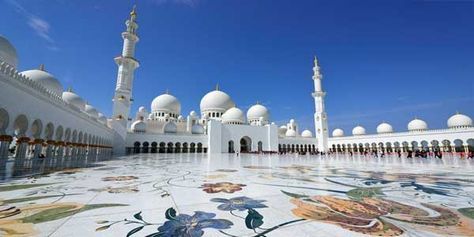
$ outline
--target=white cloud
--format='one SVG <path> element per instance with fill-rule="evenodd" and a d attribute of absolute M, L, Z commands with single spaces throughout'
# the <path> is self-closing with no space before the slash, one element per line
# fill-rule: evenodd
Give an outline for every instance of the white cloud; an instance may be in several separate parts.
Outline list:
<path fill-rule="evenodd" d="M 25 18 L 27 22 L 26 22 L 35 33 L 49 44 L 47 48 L 52 50 L 55 51 L 59 50 L 50 34 L 50 24 L 45 20 L 34 14 L 30 12 L 19 3 L 18 1 L 14 0 L 6 0 L 7 4 L 8 3 L 13 7 L 14 7 L 17 12 Z"/>

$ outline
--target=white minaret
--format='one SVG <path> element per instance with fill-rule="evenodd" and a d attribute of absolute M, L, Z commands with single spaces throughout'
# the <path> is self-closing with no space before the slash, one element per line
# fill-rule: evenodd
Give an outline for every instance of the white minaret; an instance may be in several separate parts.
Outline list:
<path fill-rule="evenodd" d="M 135 46 L 139 39 L 136 33 L 138 26 L 136 22 L 136 18 L 137 16 L 135 6 L 134 7 L 130 14 L 130 18 L 126 21 L 126 31 L 121 34 L 124 41 L 122 54 L 114 59 L 118 67 L 117 83 L 113 100 L 113 106 L 112 127 L 115 133 L 114 138 L 114 153 L 119 155 L 125 153 L 125 141 L 127 133 L 127 124 L 129 119 L 131 103 L 132 103 L 132 89 L 135 69 L 139 67 L 139 62 L 134 58 L 135 50 Z"/>
<path fill-rule="evenodd" d="M 314 91 L 312 95 L 315 101 L 315 112 L 314 116 L 315 128 L 315 132 L 318 144 L 317 149 L 324 152 L 328 151 L 328 130 L 327 115 L 325 111 L 324 101 L 325 93 L 322 88 L 322 79 L 323 77 L 320 71 L 320 67 L 317 59 L 315 56 L 314 61 L 314 65 L 313 70 L 314 74 L 312 78 L 313 78 L 314 82 Z"/>

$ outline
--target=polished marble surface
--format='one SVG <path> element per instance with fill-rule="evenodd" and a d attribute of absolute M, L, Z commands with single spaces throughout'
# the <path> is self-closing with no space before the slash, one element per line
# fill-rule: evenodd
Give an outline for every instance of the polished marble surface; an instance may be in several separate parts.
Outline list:
<path fill-rule="evenodd" d="M 209 156 L 205 154 L 139 154 L 96 164 L 92 167 L 65 170 L 46 174 L 39 174 L 6 181 L 0 185 L 0 236 L 115 236 L 233 236 L 474 236 L 474 161 L 445 156 L 444 160 L 416 158 L 412 159 L 401 159 L 394 157 L 377 158 L 337 155 L 330 157 L 287 155 L 283 156 L 273 155 L 221 154 Z"/>

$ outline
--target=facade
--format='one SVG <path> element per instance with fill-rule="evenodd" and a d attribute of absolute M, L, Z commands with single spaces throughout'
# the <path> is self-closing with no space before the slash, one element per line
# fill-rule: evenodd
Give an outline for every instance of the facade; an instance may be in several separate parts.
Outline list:
<path fill-rule="evenodd" d="M 257 103 L 244 112 L 236 106 L 232 98 L 218 87 L 203 96 L 200 102 L 199 113 L 192 111 L 187 115 L 182 114 L 180 100 L 168 92 L 158 96 L 151 102 L 150 112 L 143 105 L 131 116 L 134 72 L 140 65 L 135 56 L 135 46 L 139 40 L 138 33 L 137 14 L 134 8 L 125 24 L 127 29 L 122 33 L 123 43 L 122 55 L 114 59 L 118 67 L 112 115 L 108 119 L 71 90 L 65 90 L 58 80 L 41 66 L 40 68 L 21 72 L 17 71 L 18 60 L 15 48 L 7 39 L 0 37 L 0 159 L 4 161 L 9 157 L 9 150 L 14 146 L 15 162 L 21 162 L 30 156 L 34 158 L 43 153 L 48 157 L 54 157 L 60 159 L 71 159 L 75 158 L 92 160 L 102 156 L 109 156 L 112 152 L 116 155 L 128 153 L 222 153 L 245 152 L 314 152 L 319 151 L 350 152 L 361 152 L 376 150 L 389 152 L 422 149 L 463 152 L 474 149 L 474 128 L 470 117 L 458 113 L 448 119 L 448 129 L 428 130 L 427 123 L 420 119 L 415 119 L 408 124 L 408 132 L 394 132 L 391 125 L 384 122 L 377 127 L 377 134 L 367 135 L 363 126 L 356 126 L 352 132 L 352 136 L 344 136 L 342 129 L 335 129 L 329 138 L 328 124 L 329 119 L 325 111 L 324 99 L 326 94 L 322 86 L 322 74 L 318 59 L 314 58 L 313 77 L 314 90 L 312 94 L 315 106 L 314 120 L 315 132 L 307 130 L 301 131 L 297 122 L 293 118 L 286 125 L 278 126 L 271 121 L 270 111 L 263 105 Z"/>

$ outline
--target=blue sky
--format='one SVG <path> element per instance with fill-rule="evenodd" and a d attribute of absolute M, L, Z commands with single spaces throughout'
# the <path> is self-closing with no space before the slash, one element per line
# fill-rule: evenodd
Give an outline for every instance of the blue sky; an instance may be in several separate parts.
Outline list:
<path fill-rule="evenodd" d="M 312 97 L 312 57 L 318 55 L 324 75 L 323 87 L 327 91 L 326 104 L 330 128 L 341 127 L 348 133 L 357 124 L 363 125 L 371 133 L 381 121 L 390 122 L 398 132 L 406 129 L 406 124 L 416 116 L 427 121 L 431 128 L 446 128 L 446 119 L 457 110 L 474 117 L 474 1 L 373 1 L 257 0 L 138 0 L 139 41 L 136 56 L 142 64 L 135 74 L 133 114 L 141 104 L 148 108 L 153 98 L 167 90 L 181 100 L 183 115 L 192 110 L 199 111 L 199 102 L 203 95 L 214 88 L 216 83 L 233 98 L 239 108 L 246 109 L 257 100 L 270 108 L 272 120 L 280 124 L 294 117 L 303 129 L 313 129 L 314 104 Z M 71 86 L 80 95 L 103 112 L 110 115 L 117 70 L 112 58 L 121 53 L 122 42 L 120 34 L 125 29 L 124 22 L 134 2 L 123 0 L 0 0 L 0 32 L 14 44 L 19 54 L 19 71 L 35 68 L 44 63 L 47 70 L 58 78 L 65 88 Z"/>

